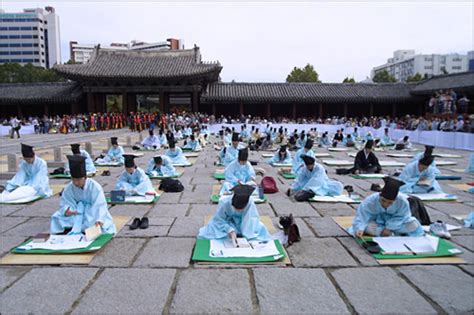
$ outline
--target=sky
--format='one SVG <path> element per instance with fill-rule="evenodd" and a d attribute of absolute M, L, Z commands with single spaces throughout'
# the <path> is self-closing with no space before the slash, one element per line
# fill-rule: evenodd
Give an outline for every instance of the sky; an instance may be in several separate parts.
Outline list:
<path fill-rule="evenodd" d="M 356 81 L 365 80 L 374 66 L 384 64 L 394 51 L 400 49 L 413 49 L 422 54 L 464 53 L 473 49 L 473 0 L 467 0 L 459 2 L 427 1 L 416 0 L 408 2 L 382 1 L 285 2 L 267 1 L 258 2 L 238 1 L 217 1 L 203 2 L 178 0 L 174 2 L 152 1 L 67 1 L 44 1 L 0 0 L 0 7 L 7 12 L 21 12 L 23 8 L 53 6 L 60 17 L 62 59 L 65 63 L 69 58 L 69 40 L 85 44 L 97 44 L 108 45 L 112 42 L 128 42 L 134 39 L 149 42 L 159 42 L 171 37 L 184 40 L 185 48 L 200 47 L 203 61 L 219 61 L 223 67 L 221 77 L 223 81 L 250 82 L 284 82 L 294 66 L 303 67 L 308 63 L 312 64 L 323 82 L 341 82 L 346 77 L 354 77 Z"/>

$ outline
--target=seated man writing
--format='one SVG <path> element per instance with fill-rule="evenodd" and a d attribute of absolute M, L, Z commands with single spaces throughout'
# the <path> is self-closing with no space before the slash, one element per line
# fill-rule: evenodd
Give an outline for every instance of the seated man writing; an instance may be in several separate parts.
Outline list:
<path fill-rule="evenodd" d="M 34 154 L 33 147 L 21 143 L 21 150 L 24 160 L 20 162 L 18 171 L 13 178 L 6 183 L 6 187 L 0 195 L 0 202 L 15 202 L 15 201 L 31 197 L 38 196 L 45 198 L 52 196 L 52 191 L 49 186 L 48 170 L 46 162 Z"/>
<path fill-rule="evenodd" d="M 367 174 L 380 173 L 382 169 L 377 158 L 372 150 L 374 142 L 373 140 L 368 140 L 365 145 L 364 149 L 359 151 L 356 156 L 354 162 L 354 166 L 351 170 L 353 174 Z"/>
<path fill-rule="evenodd" d="M 395 146 L 395 150 L 401 150 L 408 149 L 412 149 L 412 145 L 409 139 L 409 136 L 404 136 L 404 137 L 399 139 L 396 144 Z"/>
<path fill-rule="evenodd" d="M 147 194 L 156 194 L 152 184 L 149 178 L 142 169 L 136 166 L 134 159 L 136 155 L 128 154 L 124 154 L 125 162 L 125 171 L 121 175 L 118 180 L 115 187 L 116 190 L 124 190 L 127 196 L 131 196 L 135 195 L 144 196 Z"/>
<path fill-rule="evenodd" d="M 176 169 L 175 168 L 172 164 L 172 162 L 170 158 L 164 155 L 158 155 L 149 160 L 146 171 L 146 174 L 153 176 L 166 177 L 172 177 L 177 175 Z"/>
<path fill-rule="evenodd" d="M 321 196 L 334 196 L 341 195 L 343 190 L 343 186 L 340 182 L 329 179 L 323 166 L 316 163 L 314 158 L 303 154 L 302 158 L 304 162 L 305 166 L 299 168 L 292 186 L 288 190 L 286 195 L 291 196 L 293 193 L 296 201 L 307 201 L 316 195 Z"/>
<path fill-rule="evenodd" d="M 237 133 L 233 133 L 232 138 L 232 143 L 230 146 L 222 148 L 222 149 L 220 153 L 220 163 L 224 166 L 228 166 L 229 164 L 237 159 L 239 150 L 239 134 Z"/>
<path fill-rule="evenodd" d="M 425 151 L 423 152 L 417 153 L 412 160 L 413 161 L 418 161 L 424 157 L 425 156 L 429 156 L 433 155 L 434 146 L 429 145 L 425 145 Z M 433 160 L 432 164 L 429 166 L 432 167 L 435 173 L 435 175 L 437 175 L 441 174 L 441 172 L 436 166 L 436 162 Z"/>
<path fill-rule="evenodd" d="M 149 131 L 149 134 L 141 143 L 144 149 L 152 150 L 155 149 L 155 150 L 160 148 L 161 144 L 160 142 L 160 138 L 158 136 L 154 135 L 154 132 L 151 128 Z"/>
<path fill-rule="evenodd" d="M 186 164 L 188 163 L 187 159 L 183 154 L 182 149 L 178 147 L 176 147 L 176 142 L 172 138 L 169 142 L 169 148 L 165 153 L 165 155 L 171 159 L 173 165 L 174 164 L 180 164 L 178 165 Z"/>
<path fill-rule="evenodd" d="M 237 237 L 243 237 L 249 240 L 259 240 L 263 241 L 270 240 L 271 236 L 265 226 L 260 222 L 260 218 L 254 201 L 250 198 L 255 188 L 247 185 L 237 185 L 232 190 L 234 195 L 224 197 L 220 199 L 216 213 L 206 226 L 199 229 L 198 239 L 209 239 L 207 240 L 229 238 L 235 242 Z"/>
<path fill-rule="evenodd" d="M 118 145 L 117 137 L 111 137 L 111 142 L 112 146 L 108 151 L 105 157 L 101 158 L 97 158 L 96 161 L 99 164 L 116 163 L 117 161 L 120 165 L 124 163 L 124 159 L 123 157 L 124 151 L 122 147 Z"/>
<path fill-rule="evenodd" d="M 190 136 L 190 140 L 188 141 L 186 141 L 185 146 L 184 144 L 183 149 L 189 149 L 193 151 L 193 152 L 197 152 L 202 150 L 201 146 L 198 140 L 196 140 L 194 134 L 191 134 Z"/>
<path fill-rule="evenodd" d="M 88 152 L 80 149 L 80 144 L 71 144 L 71 150 L 73 155 L 82 156 L 85 158 L 86 170 L 86 171 L 88 175 L 95 174 L 96 172 L 96 168 Z M 65 174 L 70 174 L 70 170 L 69 163 L 65 163 Z"/>
<path fill-rule="evenodd" d="M 347 136 L 343 139 L 342 144 L 346 146 L 347 147 L 353 147 L 355 146 L 355 142 L 351 135 L 352 134 L 347 134 Z"/>
<path fill-rule="evenodd" d="M 59 234 L 69 230 L 68 234 L 80 234 L 90 227 L 96 225 L 100 226 L 103 233 L 116 234 L 116 228 L 109 212 L 103 190 L 100 184 L 92 179 L 87 177 L 85 165 L 85 157 L 77 155 L 67 156 L 71 171 L 72 180 L 65 188 L 60 199 L 60 208 L 52 215 L 50 229 L 51 234 Z"/>
<path fill-rule="evenodd" d="M 221 196 L 226 194 L 230 194 L 233 187 L 239 185 L 246 185 L 256 186 L 255 181 L 256 175 L 254 169 L 248 160 L 248 149 L 240 149 L 238 155 L 238 159 L 234 161 L 227 166 L 225 170 L 225 181 L 222 186 L 220 193 Z"/>
<path fill-rule="evenodd" d="M 412 216 L 409 203 L 405 194 L 399 193 L 400 188 L 404 183 L 390 177 L 383 178 L 385 185 L 380 193 L 375 193 L 367 197 L 363 201 L 358 207 L 352 226 L 347 231 L 360 239 L 363 235 L 380 236 L 391 236 L 395 235 L 422 236 L 424 233 L 422 226 L 416 218 Z"/>
<path fill-rule="evenodd" d="M 268 161 L 268 163 L 273 165 L 274 163 L 281 164 L 292 164 L 292 159 L 290 151 L 288 150 L 286 145 L 281 145 L 280 149 L 276 152 L 275 153 L 273 157 Z"/>
<path fill-rule="evenodd" d="M 309 156 L 314 158 L 315 154 L 313 150 L 312 151 L 313 143 L 314 145 L 313 140 L 309 139 L 305 142 L 305 146 L 297 151 L 293 160 L 292 171 L 295 175 L 296 174 L 299 168 L 303 166 L 304 162 L 302 158 L 304 156 Z"/>
<path fill-rule="evenodd" d="M 405 183 L 400 189 L 401 192 L 406 194 L 429 193 L 442 193 L 442 189 L 436 179 L 436 174 L 435 169 L 432 165 L 434 160 L 434 156 L 428 155 L 430 156 L 425 156 L 421 159 L 417 161 L 414 161 L 406 165 L 402 172 L 399 176 L 399 179 Z"/>
<path fill-rule="evenodd" d="M 383 146 L 393 146 L 395 144 L 393 140 L 391 138 L 389 134 L 389 129 L 387 128 L 384 129 L 384 134 L 381 138 L 380 141 L 380 145 Z"/>

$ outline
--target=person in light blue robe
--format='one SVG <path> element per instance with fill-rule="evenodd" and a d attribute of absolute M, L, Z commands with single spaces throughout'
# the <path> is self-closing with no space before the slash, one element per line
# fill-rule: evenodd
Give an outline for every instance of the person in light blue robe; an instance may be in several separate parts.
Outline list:
<path fill-rule="evenodd" d="M 351 137 L 355 140 L 358 140 L 360 137 L 358 130 L 357 126 L 356 128 L 355 126 L 354 130 L 351 135 L 353 136 Z"/>
<path fill-rule="evenodd" d="M 384 130 L 384 134 L 381 138 L 380 141 L 380 145 L 383 146 L 393 146 L 395 143 L 392 139 L 389 134 L 389 128 L 385 128 Z"/>
<path fill-rule="evenodd" d="M 232 136 L 232 145 L 227 147 L 226 146 L 225 152 L 221 161 L 222 166 L 227 166 L 234 161 L 237 160 L 238 155 L 239 151 L 239 134 L 235 133 Z"/>
<path fill-rule="evenodd" d="M 165 155 L 169 157 L 171 160 L 173 164 L 183 165 L 184 164 L 188 164 L 187 158 L 183 155 L 182 149 L 176 146 L 174 141 L 170 141 L 169 144 L 169 148 L 165 153 Z"/>
<path fill-rule="evenodd" d="M 469 173 L 474 173 L 474 153 L 471 153 L 470 155 L 468 167 L 466 168 L 466 172 Z"/>
<path fill-rule="evenodd" d="M 164 146 L 168 144 L 168 141 L 166 136 L 163 132 L 163 130 L 160 130 L 159 133 L 158 137 L 160 145 L 160 146 Z"/>
<path fill-rule="evenodd" d="M 299 149 L 303 148 L 305 146 L 306 142 L 307 138 L 306 140 L 306 135 L 302 132 L 298 139 L 297 138 L 296 144 L 296 148 Z"/>
<path fill-rule="evenodd" d="M 149 136 L 146 137 L 141 143 L 142 146 L 146 149 L 159 149 L 160 147 L 160 140 L 158 136 L 154 135 L 154 134 L 153 130 L 149 130 Z"/>
<path fill-rule="evenodd" d="M 268 162 L 271 165 L 275 163 L 282 164 L 292 164 L 293 161 L 291 155 L 290 151 L 288 150 L 286 145 L 282 145 L 279 150 L 276 151 L 274 155 Z"/>
<path fill-rule="evenodd" d="M 240 135 L 243 141 L 247 141 L 249 139 L 250 135 L 248 129 L 247 130 L 246 125 L 242 125 L 241 130 L 241 131 Z"/>
<path fill-rule="evenodd" d="M 72 181 L 66 186 L 61 195 L 59 209 L 51 216 L 50 230 L 51 234 L 57 234 L 62 233 L 67 229 L 71 229 L 69 234 L 78 234 L 83 233 L 88 228 L 96 224 L 100 226 L 103 233 L 112 234 L 116 234 L 116 229 L 111 214 L 109 213 L 107 204 L 103 189 L 101 185 L 92 179 L 86 177 L 84 157 L 75 155 L 77 156 L 68 156 L 69 163 L 71 166 L 71 173 Z"/>
<path fill-rule="evenodd" d="M 255 172 L 252 166 L 248 160 L 248 150 L 246 149 L 239 150 L 238 159 L 230 163 L 226 168 L 224 173 L 225 175 L 225 181 L 222 185 L 220 192 L 220 196 L 230 193 L 231 189 L 235 186 L 239 184 L 250 184 L 255 186 L 254 179 L 255 181 L 256 176 Z"/>
<path fill-rule="evenodd" d="M 346 134 L 348 135 L 343 139 L 342 144 L 347 147 L 353 147 L 355 146 L 355 142 L 351 135 L 350 134 Z"/>
<path fill-rule="evenodd" d="M 365 137 L 365 141 L 374 140 L 372 133 L 369 131 L 368 131 Z"/>
<path fill-rule="evenodd" d="M 73 155 L 79 155 L 84 157 L 85 159 L 86 171 L 88 175 L 95 174 L 96 172 L 96 168 L 88 152 L 80 149 L 80 144 L 71 144 L 71 148 Z M 65 163 L 65 169 L 64 173 L 66 174 L 70 174 L 70 172 L 69 163 Z"/>
<path fill-rule="evenodd" d="M 295 179 L 287 193 L 289 195 L 302 191 L 309 192 L 314 195 L 323 196 L 337 196 L 342 194 L 343 190 L 343 185 L 337 181 L 329 179 L 323 166 L 316 163 L 314 158 L 306 155 L 303 158 L 305 166 L 300 167 L 297 172 Z M 304 200 L 299 200 L 296 198 L 299 202 Z"/>
<path fill-rule="evenodd" d="M 191 136 L 193 132 L 191 127 L 187 126 L 188 127 L 184 128 L 183 132 L 183 136 L 187 137 Z"/>
<path fill-rule="evenodd" d="M 399 176 L 399 180 L 403 181 L 405 184 L 400 189 L 401 192 L 406 194 L 429 193 L 442 193 L 442 189 L 436 179 L 435 167 L 429 166 L 433 163 L 434 157 L 432 156 L 424 156 L 423 158 L 417 161 L 414 161 L 406 165 L 402 172 Z M 419 185 L 419 181 L 424 181 L 427 180 L 432 184 L 428 186 L 423 185 Z"/>
<path fill-rule="evenodd" d="M 175 168 L 172 164 L 172 162 L 170 158 L 165 155 L 158 155 L 160 156 L 156 156 L 149 160 L 146 170 L 146 174 L 153 176 L 172 177 L 177 175 L 176 169 Z"/>
<path fill-rule="evenodd" d="M 364 235 L 379 236 L 405 235 L 412 236 L 421 236 L 425 234 L 420 223 L 412 214 L 407 196 L 399 192 L 399 188 L 403 183 L 393 178 L 384 177 L 385 185 L 381 192 L 372 194 L 363 200 L 363 202 L 359 205 L 351 227 L 348 230 L 349 233 L 359 238 Z"/>
<path fill-rule="evenodd" d="M 432 155 L 434 147 L 433 146 L 425 145 L 425 151 L 423 152 L 417 153 L 412 160 L 412 162 L 421 160 L 424 156 L 428 155 Z M 441 172 L 436 166 L 436 162 L 437 161 L 433 160 L 432 164 L 429 166 L 433 168 L 433 172 L 434 171 L 436 176 L 441 174 Z"/>
<path fill-rule="evenodd" d="M 22 186 L 28 186 L 33 188 L 38 196 L 45 198 L 52 196 L 52 191 L 49 185 L 49 181 L 47 164 L 44 160 L 37 156 L 35 154 L 32 146 L 21 144 L 22 148 L 21 149 L 24 160 L 20 162 L 18 171 L 13 178 L 7 181 L 4 194 L 10 193 Z"/>
<path fill-rule="evenodd" d="M 156 193 L 156 192 L 149 178 L 142 169 L 136 166 L 134 160 L 135 156 L 130 154 L 124 155 L 125 161 L 125 170 L 120 176 L 115 186 L 115 190 L 124 190 L 127 196 L 131 196 L 135 195 L 144 196 L 148 193 Z"/>
<path fill-rule="evenodd" d="M 319 147 L 327 147 L 331 145 L 331 143 L 328 136 L 327 132 L 324 132 L 321 137 L 319 141 Z"/>
<path fill-rule="evenodd" d="M 232 141 L 231 140 L 231 135 L 230 130 L 226 130 L 225 134 L 224 135 L 224 145 L 226 146 L 230 146 Z"/>
<path fill-rule="evenodd" d="M 124 151 L 122 147 L 118 145 L 117 138 L 118 137 L 112 137 L 111 140 L 112 147 L 109 149 L 105 157 L 103 158 L 97 158 L 96 161 L 99 164 L 105 164 L 114 162 L 118 162 L 121 164 L 125 163 L 124 162 L 124 158 L 123 157 Z"/>
<path fill-rule="evenodd" d="M 308 139 L 305 144 L 305 146 L 297 151 L 294 158 L 292 162 L 292 170 L 293 174 L 296 174 L 298 170 L 304 163 L 302 159 L 302 155 L 310 156 L 314 158 L 315 157 L 315 153 L 312 149 L 314 142 L 310 139 Z"/>
<path fill-rule="evenodd" d="M 183 147 L 183 149 L 190 149 L 194 152 L 201 151 L 202 149 L 200 143 L 199 145 L 199 141 L 196 140 L 194 135 L 192 135 L 191 134 L 190 139 Z"/>
<path fill-rule="evenodd" d="M 203 227 L 199 229 L 198 239 L 205 239 L 209 240 L 218 239 L 234 239 L 237 237 L 243 237 L 248 240 L 263 241 L 267 241 L 271 240 L 271 236 L 264 224 L 260 220 L 256 205 L 250 196 L 255 188 L 244 185 L 235 187 L 233 196 L 225 196 L 220 199 L 216 212 L 211 220 Z"/>

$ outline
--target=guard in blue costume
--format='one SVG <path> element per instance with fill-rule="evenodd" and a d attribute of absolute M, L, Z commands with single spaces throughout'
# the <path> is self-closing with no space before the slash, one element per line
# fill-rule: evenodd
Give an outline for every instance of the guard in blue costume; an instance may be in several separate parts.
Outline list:
<path fill-rule="evenodd" d="M 399 175 L 399 179 L 405 183 L 400 189 L 401 192 L 406 194 L 429 193 L 442 193 L 442 190 L 439 184 L 436 180 L 436 176 L 435 169 L 431 165 L 433 162 L 434 158 L 432 155 L 428 155 L 417 161 L 414 161 L 405 166 L 401 174 Z"/>
<path fill-rule="evenodd" d="M 51 234 L 63 233 L 68 229 L 70 234 L 78 234 L 83 233 L 88 228 L 94 225 L 99 225 L 103 233 L 116 234 L 116 228 L 108 209 L 105 196 L 101 185 L 92 179 L 87 178 L 85 163 L 85 157 L 77 155 L 67 156 L 71 171 L 72 182 L 67 185 L 62 193 L 60 200 L 60 208 L 52 215 L 50 229 Z"/>
<path fill-rule="evenodd" d="M 73 155 L 77 155 L 85 157 L 85 159 L 86 171 L 88 175 L 95 174 L 96 172 L 96 168 L 88 152 L 80 149 L 80 144 L 71 144 L 71 150 Z M 70 172 L 69 163 L 65 163 L 65 174 L 69 174 Z"/>
<path fill-rule="evenodd" d="M 142 141 L 141 145 L 146 149 L 159 149 L 160 147 L 160 140 L 158 136 L 154 135 L 154 132 L 151 128 L 149 131 L 149 136 L 148 136 Z"/>
<path fill-rule="evenodd" d="M 396 235 L 421 236 L 425 234 L 420 223 L 416 218 L 412 216 L 409 203 L 405 194 L 398 193 L 400 188 L 404 183 L 390 177 L 383 178 L 385 185 L 380 193 L 375 193 L 365 198 L 358 208 L 352 225 L 348 230 L 349 233 L 359 238 L 364 235 L 379 236 L 391 236 Z"/>
<path fill-rule="evenodd" d="M 258 213 L 257 208 L 254 202 L 250 197 L 255 188 L 247 185 L 238 185 L 233 188 L 233 195 L 224 197 L 220 199 L 216 213 L 206 226 L 199 229 L 198 239 L 209 239 L 207 240 L 229 238 L 234 241 L 238 237 L 243 237 L 249 240 L 259 240 L 264 241 L 271 240 L 271 236 L 264 224 L 260 222 L 260 217 Z"/>
<path fill-rule="evenodd" d="M 252 166 L 248 160 L 248 154 L 249 154 L 247 149 L 240 149 L 238 155 L 238 159 L 234 161 L 227 166 L 225 170 L 225 181 L 222 186 L 220 193 L 221 196 L 225 194 L 230 194 L 233 187 L 240 184 L 241 185 L 248 184 L 246 185 L 256 186 L 255 182 L 256 175 L 254 170 Z"/>
<path fill-rule="evenodd" d="M 21 144 L 21 150 L 24 160 L 20 162 L 18 171 L 11 180 L 7 181 L 5 189 L 0 196 L 1 202 L 12 202 L 21 199 L 36 196 L 40 196 L 44 198 L 50 197 L 52 195 L 52 191 L 49 186 L 49 182 L 47 164 L 44 160 L 37 156 L 35 154 L 32 146 Z"/>
<path fill-rule="evenodd" d="M 103 158 L 99 158 L 95 161 L 99 164 L 105 164 L 114 162 L 118 162 L 121 164 L 125 163 L 124 162 L 124 158 L 123 157 L 124 151 L 122 147 L 118 145 L 117 137 L 111 137 L 111 141 L 112 147 L 108 150 L 107 155 Z"/>
<path fill-rule="evenodd" d="M 384 130 L 384 134 L 381 138 L 380 141 L 380 145 L 383 146 L 393 146 L 395 144 L 391 137 L 390 138 L 389 132 L 389 128 L 385 128 Z"/>
<path fill-rule="evenodd" d="M 290 151 L 288 150 L 286 145 L 281 145 L 279 150 L 275 152 L 274 156 L 268 161 L 268 163 L 273 165 L 274 163 L 283 164 L 292 164 L 293 161 L 291 155 Z"/>
<path fill-rule="evenodd" d="M 413 161 L 418 161 L 424 157 L 425 156 L 429 156 L 433 155 L 433 151 L 434 147 L 435 146 L 425 145 L 425 151 L 423 152 L 417 153 L 412 160 Z M 436 166 L 436 162 L 433 160 L 432 164 L 429 166 L 432 167 L 435 173 L 435 175 L 437 175 L 441 174 L 441 172 Z"/>
<path fill-rule="evenodd" d="M 305 155 L 302 156 L 305 166 L 300 168 L 297 173 L 294 181 L 291 187 L 287 192 L 288 197 L 295 193 L 295 201 L 307 201 L 316 195 L 321 196 L 334 196 L 341 195 L 343 190 L 343 186 L 340 182 L 329 179 L 323 166 L 314 162 L 316 158 Z"/>
<path fill-rule="evenodd" d="M 131 154 L 124 154 L 125 162 L 125 171 L 121 175 L 118 180 L 115 187 L 116 190 L 124 190 L 128 196 L 137 195 L 144 196 L 147 194 L 157 194 L 153 187 L 150 179 L 141 168 L 137 167 L 134 161 L 135 155 Z"/>
<path fill-rule="evenodd" d="M 194 152 L 200 151 L 202 150 L 201 145 L 200 145 L 198 140 L 196 140 L 194 135 L 193 134 L 190 136 L 190 140 L 186 142 L 186 144 L 182 147 L 185 149 L 190 149 Z"/>
<path fill-rule="evenodd" d="M 239 147 L 239 134 L 235 132 L 232 136 L 232 145 L 225 148 L 225 152 L 223 155 L 223 159 L 221 160 L 221 164 L 225 166 L 227 166 L 232 162 L 236 160 L 237 160 L 238 155 L 239 151 L 238 145 Z"/>
<path fill-rule="evenodd" d="M 170 140 L 169 143 L 169 148 L 165 153 L 165 155 L 169 157 L 171 160 L 173 164 L 183 165 L 184 164 L 188 164 L 187 158 L 183 155 L 182 149 L 178 147 L 176 147 L 176 144 L 174 140 Z"/>
<path fill-rule="evenodd" d="M 314 143 L 312 139 L 308 139 L 305 144 L 305 146 L 297 151 L 293 160 L 292 170 L 293 174 L 296 174 L 298 170 L 302 165 L 303 167 L 304 161 L 302 160 L 302 156 L 306 155 L 314 158 L 315 157 L 315 153 L 312 149 Z"/>
<path fill-rule="evenodd" d="M 177 175 L 176 169 L 175 168 L 172 164 L 172 162 L 170 158 L 164 155 L 158 155 L 149 160 L 146 171 L 147 174 L 153 176 L 172 177 Z"/>

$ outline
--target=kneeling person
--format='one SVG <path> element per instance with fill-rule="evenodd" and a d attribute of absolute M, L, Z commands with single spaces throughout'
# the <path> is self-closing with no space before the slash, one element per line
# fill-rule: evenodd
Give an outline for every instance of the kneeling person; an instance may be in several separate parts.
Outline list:
<path fill-rule="evenodd" d="M 121 175 L 118 180 L 116 184 L 115 189 L 120 190 L 124 190 L 127 196 L 131 196 L 135 195 L 144 196 L 148 193 L 149 194 L 156 194 L 156 193 L 149 178 L 141 168 L 137 167 L 134 161 L 135 155 L 129 154 L 124 154 L 125 162 L 125 171 Z"/>
<path fill-rule="evenodd" d="M 355 158 L 354 162 L 354 166 L 352 169 L 352 174 L 367 174 L 380 173 L 382 169 L 380 163 L 375 155 L 372 151 L 373 146 L 374 142 L 373 140 L 368 140 L 365 145 L 364 149 L 358 152 Z"/>
<path fill-rule="evenodd" d="M 380 193 L 375 193 L 365 198 L 358 208 L 352 225 L 349 229 L 349 233 L 359 238 L 365 234 L 373 236 L 387 236 L 398 235 L 419 236 L 424 235 L 423 228 L 419 222 L 411 213 L 409 202 L 404 194 L 399 193 L 400 188 L 404 183 L 393 178 L 385 177 L 383 179 L 385 183 L 384 187 Z"/>
<path fill-rule="evenodd" d="M 67 185 L 62 193 L 60 200 L 60 209 L 52 215 L 50 230 L 51 234 L 58 234 L 70 229 L 69 234 L 77 234 L 82 233 L 88 228 L 94 225 L 99 225 L 103 233 L 116 234 L 116 228 L 108 209 L 102 186 L 92 179 L 87 177 L 85 165 L 85 157 L 76 155 L 74 156 L 67 156 L 71 169 L 72 182 Z"/>
<path fill-rule="evenodd" d="M 73 155 L 81 156 L 85 157 L 85 161 L 86 171 L 87 175 L 91 175 L 96 173 L 96 168 L 88 152 L 80 149 L 80 144 L 71 144 L 71 150 Z M 70 168 L 69 163 L 65 163 L 65 174 L 70 174 Z"/>
<path fill-rule="evenodd" d="M 168 177 L 172 177 L 177 175 L 176 169 L 175 168 L 172 164 L 172 162 L 170 158 L 164 155 L 160 155 L 153 157 L 149 162 L 146 171 L 147 174 L 153 176 Z"/>
<path fill-rule="evenodd" d="M 234 195 L 223 197 L 219 202 L 216 213 L 206 226 L 199 229 L 198 239 L 209 239 L 207 240 L 229 238 L 234 241 L 237 237 L 243 237 L 249 240 L 270 240 L 271 236 L 265 226 L 260 222 L 260 218 L 254 201 L 250 198 L 255 188 L 247 185 L 237 185 L 232 190 Z"/>

